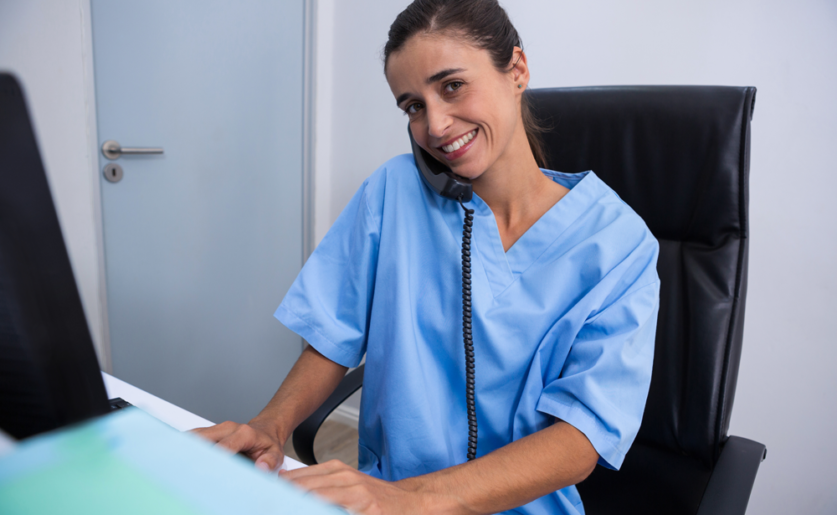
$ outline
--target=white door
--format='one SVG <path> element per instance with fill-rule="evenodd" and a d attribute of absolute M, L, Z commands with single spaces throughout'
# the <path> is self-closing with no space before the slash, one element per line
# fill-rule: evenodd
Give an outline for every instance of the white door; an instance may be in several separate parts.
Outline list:
<path fill-rule="evenodd" d="M 195 0 L 92 0 L 92 15 L 99 146 L 112 139 L 123 147 L 162 147 L 164 154 L 126 155 L 111 160 L 100 154 L 100 171 L 110 163 L 121 166 L 122 179 L 111 183 L 101 174 L 109 326 L 113 373 L 120 378 L 209 419 L 246 421 L 265 405 L 301 352 L 302 340 L 271 317 L 302 265 L 303 85 L 304 0 L 250 0 L 243 2 Z"/>

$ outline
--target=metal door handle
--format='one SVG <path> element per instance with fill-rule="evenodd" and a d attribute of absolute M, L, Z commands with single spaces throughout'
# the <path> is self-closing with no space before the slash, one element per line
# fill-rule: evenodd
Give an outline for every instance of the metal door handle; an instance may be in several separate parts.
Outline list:
<path fill-rule="evenodd" d="M 102 152 L 105 157 L 112 160 L 118 159 L 122 154 L 131 155 L 154 154 L 163 154 L 164 152 L 163 148 L 155 147 L 123 147 L 117 142 L 113 140 L 108 140 L 102 144 Z"/>

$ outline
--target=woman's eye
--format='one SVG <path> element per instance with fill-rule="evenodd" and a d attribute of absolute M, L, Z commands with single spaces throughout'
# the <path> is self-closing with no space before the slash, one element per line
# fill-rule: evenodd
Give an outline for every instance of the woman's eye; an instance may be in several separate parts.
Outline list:
<path fill-rule="evenodd" d="M 405 112 L 408 114 L 414 114 L 418 112 L 423 106 L 422 104 L 418 103 L 412 103 L 406 107 Z"/>
<path fill-rule="evenodd" d="M 450 83 L 446 85 L 446 89 L 451 92 L 458 90 L 463 84 L 463 82 L 457 81 Z"/>

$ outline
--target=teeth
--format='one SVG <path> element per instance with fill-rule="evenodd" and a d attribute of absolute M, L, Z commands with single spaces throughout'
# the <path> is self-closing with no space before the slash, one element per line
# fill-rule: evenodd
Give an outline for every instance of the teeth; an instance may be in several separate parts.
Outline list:
<path fill-rule="evenodd" d="M 442 149 L 444 152 L 449 153 L 455 151 L 459 149 L 473 139 L 476 134 L 477 130 L 476 129 L 458 139 L 452 143 L 448 145 L 443 146 Z"/>

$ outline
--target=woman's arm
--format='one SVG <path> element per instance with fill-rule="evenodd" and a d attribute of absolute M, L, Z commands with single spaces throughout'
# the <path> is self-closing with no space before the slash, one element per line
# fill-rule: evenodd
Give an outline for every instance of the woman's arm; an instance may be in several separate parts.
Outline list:
<path fill-rule="evenodd" d="M 558 421 L 549 427 L 507 445 L 476 460 L 433 473 L 401 481 L 404 487 L 422 494 L 428 503 L 426 513 L 494 513 L 518 507 L 557 490 L 583 481 L 595 468 L 599 455 L 585 436 L 574 427 L 562 421 Z"/>
<path fill-rule="evenodd" d="M 346 373 L 347 368 L 324 357 L 309 345 L 303 352 L 276 393 L 266 407 L 247 424 L 237 424 L 233 422 L 225 422 L 208 428 L 196 430 L 196 433 L 234 452 L 244 452 L 253 459 L 260 468 L 274 470 L 282 464 L 284 457 L 283 447 L 293 430 L 322 404 L 335 389 Z"/>
<path fill-rule="evenodd" d="M 308 345 L 276 393 L 266 406 L 251 422 L 267 425 L 274 427 L 277 435 L 283 443 L 288 439 L 295 428 L 318 408 L 334 391 L 346 374 L 347 368 L 330 360 Z"/>
<path fill-rule="evenodd" d="M 553 425 L 505 446 L 473 461 L 428 474 L 391 483 L 370 477 L 336 461 L 285 473 L 281 476 L 293 481 L 302 487 L 356 512 L 365 514 L 392 513 L 488 514 L 515 508 L 562 488 L 582 481 L 593 471 L 598 459 L 598 454 L 585 436 L 571 425 L 558 421 Z"/>

